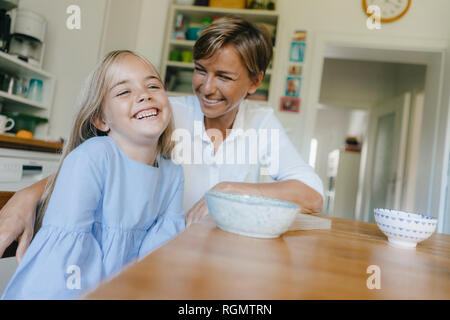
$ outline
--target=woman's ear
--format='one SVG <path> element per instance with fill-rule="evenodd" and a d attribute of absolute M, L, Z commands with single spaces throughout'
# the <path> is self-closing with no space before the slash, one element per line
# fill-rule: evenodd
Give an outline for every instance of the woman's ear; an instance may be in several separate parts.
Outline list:
<path fill-rule="evenodd" d="M 262 81 L 264 77 L 264 73 L 262 70 L 259 74 L 251 79 L 252 83 L 250 86 L 250 88 L 248 90 L 248 94 L 254 94 L 262 82 Z"/>
<path fill-rule="evenodd" d="M 99 130 L 105 132 L 109 132 L 110 129 L 106 122 L 101 118 L 103 117 L 97 117 L 93 119 L 92 120 L 92 124 Z"/>

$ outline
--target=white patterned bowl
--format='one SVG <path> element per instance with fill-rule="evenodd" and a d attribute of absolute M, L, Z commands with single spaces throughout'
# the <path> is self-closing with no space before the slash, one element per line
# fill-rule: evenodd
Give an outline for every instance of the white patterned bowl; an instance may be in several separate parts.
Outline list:
<path fill-rule="evenodd" d="M 252 237 L 265 238 L 276 238 L 288 230 L 290 226 L 293 222 L 300 208 L 293 203 L 251 195 L 237 194 L 227 193 L 213 190 L 206 193 L 206 199 L 208 210 L 219 228 L 225 231 Z"/>
<path fill-rule="evenodd" d="M 437 225 L 437 219 L 433 217 L 396 210 L 384 209 L 379 208 L 374 210 L 375 221 L 382 232 L 387 236 L 390 243 L 396 246 L 410 248 L 414 248 L 420 242 L 430 237 L 435 230 Z"/>

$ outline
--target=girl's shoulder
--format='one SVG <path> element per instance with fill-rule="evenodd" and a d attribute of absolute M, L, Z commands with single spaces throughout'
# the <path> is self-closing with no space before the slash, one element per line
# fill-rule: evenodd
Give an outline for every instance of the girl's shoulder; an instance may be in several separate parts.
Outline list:
<path fill-rule="evenodd" d="M 77 147 L 69 153 L 65 160 L 78 159 L 84 159 L 90 162 L 102 163 L 112 155 L 114 151 L 114 146 L 110 138 L 106 136 L 96 137 L 90 138 L 82 143 Z"/>
<path fill-rule="evenodd" d="M 175 163 L 172 159 L 159 156 L 158 159 L 158 165 L 160 169 L 163 173 L 166 178 L 169 174 L 170 175 L 174 178 L 183 179 L 184 181 L 184 176 L 183 169 L 182 165 Z"/>
<path fill-rule="evenodd" d="M 109 152 L 113 151 L 114 149 L 114 144 L 111 138 L 107 136 L 96 136 L 98 137 L 93 137 L 88 139 L 78 146 L 74 151 L 76 150 L 80 150 L 86 152 L 93 152 L 97 153 L 102 151 Z"/>

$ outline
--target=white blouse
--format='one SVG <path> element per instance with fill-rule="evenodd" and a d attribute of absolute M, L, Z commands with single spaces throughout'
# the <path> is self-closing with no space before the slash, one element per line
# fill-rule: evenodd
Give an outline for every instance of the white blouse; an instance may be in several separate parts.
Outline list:
<path fill-rule="evenodd" d="M 246 100 L 242 102 L 230 133 L 214 155 L 214 145 L 205 130 L 204 117 L 197 97 L 192 96 L 184 97 L 171 97 L 170 100 L 173 111 L 176 130 L 173 136 L 177 143 L 173 153 L 173 159 L 183 166 L 185 178 L 184 199 L 184 209 L 186 213 L 210 189 L 220 182 L 240 182 L 259 183 L 273 181 L 298 180 L 315 190 L 323 196 L 323 188 L 321 180 L 311 167 L 303 160 L 287 136 L 285 131 L 281 124 L 274 114 L 272 108 L 261 106 L 253 102 Z"/>

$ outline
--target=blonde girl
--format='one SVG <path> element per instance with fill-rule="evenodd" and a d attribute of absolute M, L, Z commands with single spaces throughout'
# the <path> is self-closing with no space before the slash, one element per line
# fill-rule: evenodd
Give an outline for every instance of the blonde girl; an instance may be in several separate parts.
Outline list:
<path fill-rule="evenodd" d="M 147 254 L 184 229 L 185 224 L 182 206 L 184 182 L 182 168 L 169 160 L 172 149 L 171 134 L 173 129 L 171 109 L 161 80 L 151 63 L 144 58 L 130 51 L 121 50 L 108 53 L 86 82 L 80 101 L 80 109 L 64 152 L 58 173 L 47 184 L 38 214 L 38 231 L 3 295 L 2 299 L 67 299 L 76 298 L 98 284 L 102 280 L 115 274 L 127 264 Z"/>

